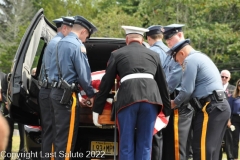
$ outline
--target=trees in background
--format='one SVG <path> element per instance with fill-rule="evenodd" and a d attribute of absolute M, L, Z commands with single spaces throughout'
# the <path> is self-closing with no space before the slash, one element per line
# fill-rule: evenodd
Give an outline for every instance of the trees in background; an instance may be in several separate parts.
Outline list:
<path fill-rule="evenodd" d="M 218 63 L 225 62 L 224 60 L 229 60 L 230 52 L 233 48 L 240 47 L 238 43 L 239 39 L 238 37 L 240 26 L 240 15 L 239 10 L 240 5 L 239 0 L 235 0 L 227 1 L 217 0 L 213 1 L 207 0 L 204 1 L 200 0 L 193 1 L 189 0 L 172 0 L 164 3 L 164 0 L 152 2 L 145 0 L 147 1 L 142 1 L 141 8 L 138 15 L 142 17 L 143 22 L 148 22 L 142 24 L 149 27 L 149 24 L 159 24 L 166 25 L 174 23 L 180 23 L 185 24 L 184 30 L 186 38 L 190 38 L 195 48 L 199 49 L 209 55 L 214 61 Z"/>
<path fill-rule="evenodd" d="M 21 39 L 27 27 L 34 15 L 36 11 L 31 0 L 3 0 L 4 4 L 0 4 L 0 9 L 2 10 L 2 14 L 0 16 L 0 45 L 0 70 L 1 70 L 6 73 L 10 72 L 10 68 L 12 64 L 13 59 L 16 52 Z"/>
<path fill-rule="evenodd" d="M 185 38 L 190 38 L 191 42 L 195 49 L 200 50 L 208 55 L 213 60 L 220 70 L 227 69 L 232 72 L 232 82 L 235 82 L 240 76 L 238 72 L 240 69 L 239 57 L 240 51 L 240 4 L 239 0 L 230 0 L 226 1 L 218 0 L 213 1 L 211 0 L 173 0 L 169 1 L 161 0 L 155 0 L 151 1 L 147 0 L 90 0 L 86 1 L 80 0 L 32 0 L 6 0 L 9 7 L 6 9 L 15 8 L 10 2 L 32 2 L 27 8 L 33 8 L 37 9 L 44 8 L 44 12 L 46 16 L 50 21 L 61 16 L 68 16 L 81 15 L 93 22 L 97 26 L 98 30 L 93 36 L 104 37 L 119 37 L 121 38 L 125 36 L 123 31 L 121 28 L 122 25 L 130 25 L 142 27 L 147 27 L 155 24 L 166 25 L 174 23 L 181 23 L 186 25 L 184 28 Z M 14 32 L 14 29 L 2 29 L 3 24 L 0 24 L 0 32 L 9 33 L 14 37 L 12 33 L 19 33 L 15 37 L 18 37 L 8 39 L 4 37 L 0 37 L 0 62 L 1 60 L 0 67 L 1 69 L 3 64 L 2 49 L 11 44 L 18 44 L 24 32 Z M 27 21 L 23 24 L 27 24 L 35 13 L 24 15 L 24 11 L 17 16 L 25 15 Z M 26 27 L 16 21 L 16 25 L 24 30 Z M 14 55 L 16 51 L 16 47 L 11 47 L 11 54 Z M 8 12 L 10 16 L 15 16 L 9 12 Z M 3 20 L 2 16 L 0 16 L 0 20 Z M 2 43 L 2 39 L 7 42 Z"/>

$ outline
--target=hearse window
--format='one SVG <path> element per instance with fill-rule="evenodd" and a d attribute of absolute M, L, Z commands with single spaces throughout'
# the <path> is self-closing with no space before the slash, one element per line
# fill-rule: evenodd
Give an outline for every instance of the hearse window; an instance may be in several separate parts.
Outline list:
<path fill-rule="evenodd" d="M 31 69 L 32 69 L 31 71 L 33 72 L 34 70 L 35 69 L 36 69 L 36 73 L 35 76 L 37 77 L 38 75 L 41 76 L 40 74 L 41 72 L 40 73 L 41 67 L 42 59 L 44 51 L 46 44 L 44 40 L 42 39 L 40 39 L 37 50 L 36 54 L 34 58 L 33 64 Z M 33 73 L 31 74 L 33 75 Z"/>

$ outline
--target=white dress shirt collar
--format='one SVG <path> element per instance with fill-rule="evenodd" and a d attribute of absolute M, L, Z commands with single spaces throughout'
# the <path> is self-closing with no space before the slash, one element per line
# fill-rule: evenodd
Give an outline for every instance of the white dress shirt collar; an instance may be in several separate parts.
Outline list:
<path fill-rule="evenodd" d="M 223 86 L 225 92 L 229 83 L 228 82 L 224 85 Z"/>

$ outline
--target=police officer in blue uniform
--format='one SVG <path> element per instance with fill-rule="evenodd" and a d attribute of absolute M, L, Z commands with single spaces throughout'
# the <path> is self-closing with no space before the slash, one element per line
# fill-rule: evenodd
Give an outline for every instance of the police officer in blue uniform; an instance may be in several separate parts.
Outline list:
<path fill-rule="evenodd" d="M 91 72 L 86 53 L 86 49 L 83 43 L 88 38 L 97 30 L 95 26 L 85 18 L 81 16 L 74 16 L 75 20 L 71 32 L 58 43 L 56 49 L 56 63 L 57 73 L 53 73 L 54 75 L 58 75 L 58 80 L 56 85 L 55 79 L 51 79 L 53 82 L 53 87 L 51 91 L 50 96 L 54 110 L 55 124 L 56 133 L 55 144 L 54 148 L 56 155 L 55 159 L 65 159 L 66 156 L 71 156 L 70 152 L 73 152 L 76 140 L 78 128 L 79 116 L 79 107 L 76 94 L 78 86 L 79 85 L 83 88 L 87 95 L 89 101 L 93 103 L 94 90 L 91 84 Z"/>
<path fill-rule="evenodd" d="M 188 152 L 189 148 L 188 141 L 188 136 L 190 132 L 191 128 L 192 119 L 194 110 L 187 101 L 173 109 L 167 127 L 162 130 L 163 136 L 163 159 L 174 160 L 188 160 Z M 166 76 L 166 80 L 168 84 L 169 93 L 172 100 L 177 96 L 181 88 L 182 74 L 182 67 L 176 62 L 172 58 L 172 56 L 168 54 L 166 60 L 164 64 L 164 69 Z M 183 41 L 184 39 L 182 28 L 185 25 L 179 24 L 171 24 L 162 28 L 163 34 L 167 43 L 170 47 L 178 42 Z"/>
<path fill-rule="evenodd" d="M 195 116 L 193 123 L 193 159 L 196 160 L 204 159 L 211 160 L 217 160 L 218 158 L 222 140 L 225 132 L 228 120 L 230 117 L 230 108 L 225 96 L 221 80 L 218 69 L 209 57 L 199 51 L 194 50 L 190 45 L 190 40 L 186 39 L 186 40 L 181 41 L 171 48 L 168 53 L 173 56 L 174 60 L 182 66 L 183 74 L 181 85 L 181 88 L 177 97 L 173 100 L 171 100 L 171 106 L 173 109 L 182 104 L 190 99 L 190 102 L 196 111 Z"/>
<path fill-rule="evenodd" d="M 159 54 L 160 60 L 163 68 L 163 66 L 165 62 L 165 60 L 167 56 L 166 52 L 170 49 L 162 42 L 163 36 L 161 29 L 163 27 L 160 25 L 154 25 L 147 28 L 150 31 L 146 32 L 146 38 L 148 42 L 148 44 L 152 47 L 148 48 L 152 50 Z M 162 142 L 163 144 L 162 137 L 162 132 L 161 130 L 154 134 L 152 144 L 152 154 L 151 159 L 154 160 L 158 160 L 162 158 Z"/>
<path fill-rule="evenodd" d="M 42 153 L 41 155 L 43 160 L 50 160 L 51 156 L 47 156 L 52 152 L 52 146 L 54 143 L 55 132 L 54 129 L 54 117 L 53 108 L 51 104 L 51 101 L 49 96 L 51 91 L 51 79 L 49 78 L 51 75 L 50 69 L 51 59 L 52 55 L 54 55 L 54 51 L 57 44 L 67 33 L 67 28 L 70 32 L 70 30 L 75 19 L 71 17 L 67 17 L 63 19 L 61 18 L 53 20 L 57 28 L 57 35 L 51 39 L 44 51 L 43 61 L 41 71 L 42 82 L 41 87 L 39 94 L 39 102 L 41 113 L 42 140 L 41 147 Z"/>
<path fill-rule="evenodd" d="M 102 113 L 108 94 L 114 84 L 114 80 L 117 75 L 121 78 L 121 83 L 117 95 L 117 100 L 115 103 L 115 109 L 117 113 L 117 121 L 119 133 L 119 160 L 138 160 L 142 159 L 147 160 L 151 160 L 151 152 L 153 131 L 156 118 L 161 109 L 163 109 L 164 114 L 168 116 L 171 112 L 170 105 L 170 101 L 164 74 L 161 64 L 159 56 L 157 53 L 148 49 L 142 45 L 144 32 L 148 31 L 148 29 L 130 26 L 122 26 L 126 33 L 126 44 L 128 45 L 113 52 L 112 52 L 107 66 L 106 73 L 103 77 L 97 94 L 95 98 L 93 109 L 93 121 L 95 125 L 99 126 L 97 121 L 98 115 Z M 134 142 L 135 127 L 136 129 L 136 142 Z"/>
<path fill-rule="evenodd" d="M 146 32 L 146 38 L 148 42 L 149 45 L 151 46 L 150 49 L 158 53 L 161 61 L 162 66 L 163 65 L 167 56 L 166 52 L 170 49 L 162 42 L 163 36 L 161 29 L 163 27 L 160 25 L 155 25 L 151 26 L 147 28 L 150 31 Z"/>
<path fill-rule="evenodd" d="M 57 67 L 56 54 L 56 45 L 62 38 L 66 36 L 71 32 L 74 21 L 75 20 L 74 17 L 69 17 L 70 16 L 66 17 L 62 17 L 62 24 L 56 23 L 56 21 L 58 22 L 59 20 L 60 19 L 55 20 L 56 25 L 58 29 L 58 37 L 59 37 L 57 41 L 56 42 L 55 47 L 53 47 L 53 51 L 52 52 L 51 57 L 48 57 L 50 62 L 49 75 L 49 82 L 50 84 L 55 86 L 59 79 L 58 78 L 58 71 L 56 65 Z"/>

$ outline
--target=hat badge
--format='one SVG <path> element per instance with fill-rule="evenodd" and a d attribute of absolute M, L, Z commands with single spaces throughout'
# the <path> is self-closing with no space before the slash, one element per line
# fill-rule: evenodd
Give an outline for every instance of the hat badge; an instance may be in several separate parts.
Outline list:
<path fill-rule="evenodd" d="M 161 32 L 165 32 L 165 29 L 162 27 L 160 28 Z"/>

